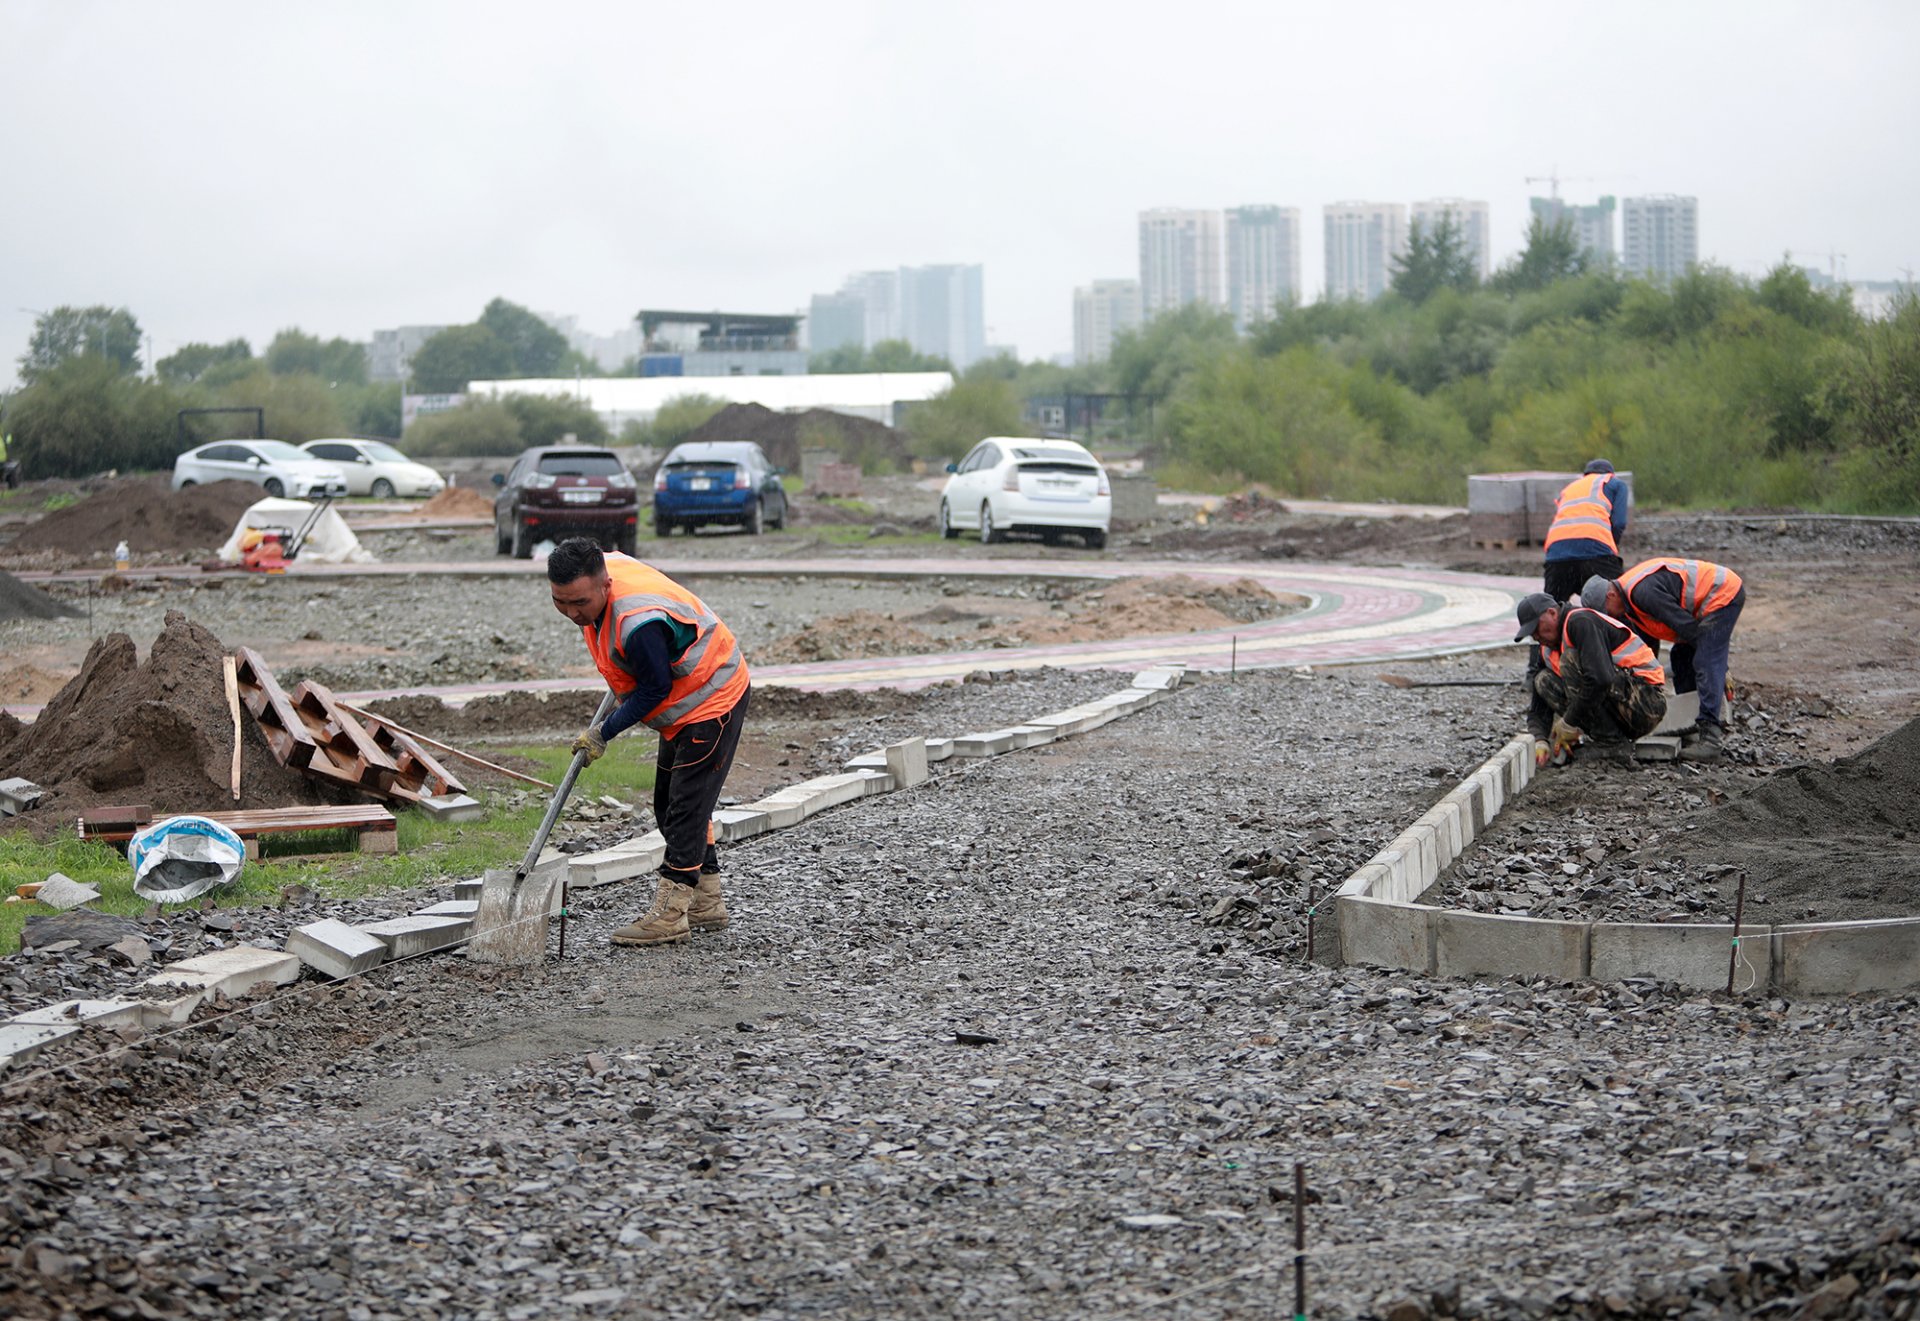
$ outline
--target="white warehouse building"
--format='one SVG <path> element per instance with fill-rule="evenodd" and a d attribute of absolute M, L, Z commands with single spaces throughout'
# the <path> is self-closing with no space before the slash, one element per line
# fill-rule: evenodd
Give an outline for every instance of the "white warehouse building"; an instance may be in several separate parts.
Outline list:
<path fill-rule="evenodd" d="M 936 372 L 749 376 L 478 380 L 471 382 L 468 393 L 471 398 L 497 398 L 514 393 L 578 399 L 592 409 L 616 434 L 629 420 L 647 424 L 664 405 L 682 396 L 703 395 L 731 404 L 756 403 L 778 412 L 796 412 L 819 408 L 897 426 L 901 406 L 925 401 L 947 391 L 955 381 L 950 372 Z"/>

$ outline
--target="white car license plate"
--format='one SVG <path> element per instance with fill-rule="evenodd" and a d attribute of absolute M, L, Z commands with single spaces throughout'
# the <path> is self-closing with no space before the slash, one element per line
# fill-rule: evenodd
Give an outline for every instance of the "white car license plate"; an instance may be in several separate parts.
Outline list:
<path fill-rule="evenodd" d="M 706 491 L 712 489 L 712 482 L 709 478 L 699 477 L 688 479 L 688 489 L 695 491 Z"/>
<path fill-rule="evenodd" d="M 562 491 L 563 502 L 571 504 L 585 504 L 598 503 L 601 495 L 597 490 L 588 489 Z"/>

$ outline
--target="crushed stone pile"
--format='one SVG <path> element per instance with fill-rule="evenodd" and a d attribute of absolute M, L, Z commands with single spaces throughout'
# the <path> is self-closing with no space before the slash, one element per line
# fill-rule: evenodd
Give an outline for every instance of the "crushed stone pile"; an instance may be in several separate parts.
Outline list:
<path fill-rule="evenodd" d="M 1684 851 L 1691 863 L 1722 863 L 1732 869 L 1719 883 L 1729 894 L 1739 871 L 1747 874 L 1749 898 L 1764 896 L 1768 907 L 1748 911 L 1773 922 L 1798 920 L 1801 909 L 1817 902 L 1822 920 L 1860 920 L 1920 915 L 1920 719 L 1907 723 L 1851 757 L 1785 769 L 1747 795 L 1719 806 L 1690 837 Z"/>
<path fill-rule="evenodd" d="M 838 451 L 840 461 L 865 466 L 900 464 L 908 457 L 903 436 L 885 424 L 823 409 L 812 409 L 789 413 L 776 412 L 756 403 L 728 405 L 707 422 L 683 437 L 683 442 L 748 441 L 758 443 L 773 464 L 795 474 L 800 471 L 802 448 L 826 448 Z"/>
<path fill-rule="evenodd" d="M 448 486 L 423 503 L 415 512 L 419 515 L 447 518 L 489 518 L 494 514 L 493 500 L 473 488 Z"/>
<path fill-rule="evenodd" d="M 122 539 L 136 556 L 153 551 L 211 551 L 224 543 L 247 508 L 265 497 L 262 488 L 249 482 L 227 480 L 171 491 L 166 477 L 118 479 L 78 503 L 46 515 L 14 539 L 14 550 L 52 550 L 108 557 Z"/>
<path fill-rule="evenodd" d="M 31 725 L 0 722 L 0 777 L 24 776 L 49 792 L 24 823 L 35 828 L 67 825 L 88 806 L 145 803 L 157 814 L 292 806 L 333 801 L 308 777 L 276 763 L 256 723 L 242 708 L 242 797 L 236 803 L 229 793 L 233 725 L 224 690 L 221 640 L 177 610 L 169 612 L 144 664 L 130 636 L 120 632 L 94 642 L 78 675 L 60 690 Z"/>
<path fill-rule="evenodd" d="M 50 596 L 36 587 L 0 570 L 0 621 L 22 619 L 47 619 L 63 617 L 77 617 L 80 612 Z"/>

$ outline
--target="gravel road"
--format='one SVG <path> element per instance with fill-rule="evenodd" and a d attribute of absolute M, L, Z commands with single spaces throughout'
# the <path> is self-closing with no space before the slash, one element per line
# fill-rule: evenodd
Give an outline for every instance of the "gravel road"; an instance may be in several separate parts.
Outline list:
<path fill-rule="evenodd" d="M 11 1099 L 0 1119 L 0 1245 L 16 1254 L 0 1302 L 13 1315 L 398 1316 L 1273 1316 L 1291 1289 L 1291 1167 L 1307 1163 L 1313 1316 L 1449 1316 L 1912 1315 L 1920 1204 L 1911 1056 L 1912 996 L 1806 1003 L 1680 995 L 1662 987 L 1435 982 L 1304 964 L 1286 932 L 1234 924 L 1254 866 L 1271 895 L 1322 893 L 1504 738 L 1470 690 L 1422 695 L 1435 718 L 1404 739 L 1407 695 L 1361 679 L 1261 674 L 1199 684 L 1142 714 L 1061 745 L 947 769 L 922 789 L 860 802 L 726 851 L 735 926 L 685 947 L 640 953 L 603 944 L 641 902 L 634 890 L 583 896 L 572 958 L 537 975 L 490 977 L 451 958 L 389 971 L 327 996 L 289 999 Z M 940 733 L 1062 707 L 1117 680 L 1056 674 L 938 690 Z M 860 735 L 914 723 L 904 708 Z"/>

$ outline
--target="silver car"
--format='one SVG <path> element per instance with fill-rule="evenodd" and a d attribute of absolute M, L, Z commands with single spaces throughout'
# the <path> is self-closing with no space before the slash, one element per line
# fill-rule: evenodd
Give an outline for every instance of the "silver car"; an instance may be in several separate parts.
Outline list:
<path fill-rule="evenodd" d="M 446 482 L 435 470 L 412 460 L 385 441 L 349 438 L 311 440 L 300 447 L 309 455 L 340 467 L 345 474 L 350 494 L 356 496 L 368 495 L 383 500 L 397 497 L 430 497 L 444 489 Z"/>
<path fill-rule="evenodd" d="M 344 498 L 348 490 L 344 474 L 338 465 L 318 459 L 295 446 L 278 440 L 228 440 L 212 442 L 185 452 L 176 459 L 171 484 L 173 490 L 223 480 L 241 480 L 261 486 L 267 495 L 276 497 L 313 498 L 326 494 Z"/>

